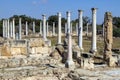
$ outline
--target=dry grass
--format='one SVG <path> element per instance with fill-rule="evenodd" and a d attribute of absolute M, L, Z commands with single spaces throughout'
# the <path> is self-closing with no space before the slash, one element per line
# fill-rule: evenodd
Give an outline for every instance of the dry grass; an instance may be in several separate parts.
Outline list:
<path fill-rule="evenodd" d="M 83 40 L 83 47 L 85 52 L 89 52 L 89 51 L 91 47 L 91 39 L 89 38 L 84 37 Z M 97 50 L 99 54 L 103 54 L 104 48 L 104 41 L 102 37 L 99 38 L 101 39 L 97 39 Z M 120 48 L 120 38 L 113 38 L 113 48 Z M 57 42 L 57 37 L 51 37 L 49 38 L 51 41 L 53 47 Z M 71 38 L 75 39 L 76 43 L 78 42 L 77 38 L 78 37 L 74 36 Z M 66 37 L 62 37 L 62 42 L 65 38 Z"/>

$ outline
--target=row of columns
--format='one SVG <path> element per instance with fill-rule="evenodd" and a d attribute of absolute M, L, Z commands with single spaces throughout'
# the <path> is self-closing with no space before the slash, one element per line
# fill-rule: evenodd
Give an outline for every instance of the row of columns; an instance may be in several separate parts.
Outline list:
<path fill-rule="evenodd" d="M 65 66 L 71 68 L 75 67 L 74 66 L 74 63 L 72 57 L 72 36 L 71 32 L 72 34 L 72 30 L 71 27 L 72 29 L 71 19 L 70 20 L 71 14 L 69 10 L 66 14 L 68 15 L 66 15 L 67 17 L 67 24 L 65 24 L 66 28 L 65 26 L 65 32 L 67 36 L 66 37 L 68 40 L 68 55 L 67 60 Z M 15 38 L 15 22 L 14 18 L 13 21 L 9 23 L 9 19 L 7 20 L 3 20 L 3 37 L 7 37 L 7 38 L 11 37 Z M 93 53 L 97 51 L 96 38 L 96 13 L 97 9 L 95 8 L 90 9 L 92 10 L 92 35 L 91 50 L 89 50 Z M 83 31 L 83 21 L 82 16 L 83 18 L 83 12 L 82 10 L 78 10 L 78 19 L 79 21 L 77 25 L 76 23 L 76 28 L 78 28 L 77 30 L 79 31 L 77 31 L 78 35 L 78 45 L 81 50 L 83 50 L 83 46 L 82 42 L 83 43 L 82 39 L 83 39 L 82 37 L 83 33 L 82 35 Z M 48 22 L 46 26 L 46 16 L 44 15 L 42 15 L 43 23 L 40 22 L 40 33 L 42 36 L 45 42 L 46 40 L 47 42 L 48 26 Z M 57 44 L 61 44 L 61 16 L 62 16 L 60 12 L 58 14 L 57 12 L 58 18 L 58 39 L 57 43 L 58 42 Z M 19 39 L 22 39 L 21 35 L 22 29 L 21 17 L 20 19 L 19 17 Z M 28 22 L 26 22 L 26 35 L 28 35 Z M 35 22 L 33 22 L 33 33 L 35 33 Z M 53 23 L 53 34 L 55 34 L 55 23 Z M 42 23 L 43 25 L 43 34 L 42 31 Z M 11 32 L 11 36 L 8 35 L 10 35 L 9 33 Z M 78 27 L 77 26 L 78 24 Z M 87 29 L 88 31 L 88 28 Z"/>

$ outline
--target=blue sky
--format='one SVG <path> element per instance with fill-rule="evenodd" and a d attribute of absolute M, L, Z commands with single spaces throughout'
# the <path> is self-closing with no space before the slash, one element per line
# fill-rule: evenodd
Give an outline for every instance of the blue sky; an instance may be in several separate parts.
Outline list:
<path fill-rule="evenodd" d="M 112 12 L 113 16 L 120 16 L 120 0 L 0 0 L 0 19 L 5 18 L 7 18 L 12 17 L 10 16 L 17 14 L 15 15 L 20 15 L 24 14 L 28 16 L 34 17 L 35 18 L 40 19 L 43 17 L 40 15 L 45 14 L 46 14 L 47 18 L 48 17 L 51 15 L 55 15 L 58 13 L 56 12 L 61 12 L 63 17 L 66 17 L 66 11 L 71 11 L 71 19 L 76 19 L 78 16 L 78 12 L 77 10 L 79 9 L 84 10 L 83 16 L 87 16 L 91 18 L 91 8 L 94 7 L 98 8 L 97 15 L 97 23 L 99 24 L 103 22 L 104 17 L 104 13 L 107 11 Z"/>

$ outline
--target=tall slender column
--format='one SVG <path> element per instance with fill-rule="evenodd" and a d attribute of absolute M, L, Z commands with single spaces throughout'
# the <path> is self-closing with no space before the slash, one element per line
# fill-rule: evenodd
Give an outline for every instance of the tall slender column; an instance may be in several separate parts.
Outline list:
<path fill-rule="evenodd" d="M 28 36 L 28 22 L 26 20 L 26 36 Z"/>
<path fill-rule="evenodd" d="M 5 36 L 5 23 L 4 19 L 2 24 L 3 30 L 3 39 Z"/>
<path fill-rule="evenodd" d="M 67 35 L 67 23 L 65 23 L 65 35 Z"/>
<path fill-rule="evenodd" d="M 76 36 L 78 36 L 78 23 L 76 23 Z"/>
<path fill-rule="evenodd" d="M 42 24 L 40 20 L 40 35 L 42 35 Z"/>
<path fill-rule="evenodd" d="M 13 29 L 13 39 L 15 39 L 15 19 L 14 17 L 12 21 Z"/>
<path fill-rule="evenodd" d="M 86 28 L 87 26 L 86 31 L 86 36 L 88 36 L 88 28 L 89 24 L 87 22 Z"/>
<path fill-rule="evenodd" d="M 49 32 L 48 28 L 49 26 L 48 25 L 48 21 L 47 23 L 47 27 L 46 25 L 47 28 L 46 33 L 48 37 L 48 30 Z"/>
<path fill-rule="evenodd" d="M 96 44 L 97 46 L 96 39 L 96 14 L 97 8 L 93 8 L 91 9 L 92 11 L 92 38 L 91 51 L 89 52 L 95 53 L 97 51 L 97 47 Z"/>
<path fill-rule="evenodd" d="M 102 27 L 103 27 L 102 33 L 103 38 L 104 36 L 104 23 Z"/>
<path fill-rule="evenodd" d="M 53 22 L 53 36 L 55 36 L 55 22 Z"/>
<path fill-rule="evenodd" d="M 58 44 L 61 44 L 61 13 L 59 11 L 58 16 Z"/>
<path fill-rule="evenodd" d="M 83 36 L 82 38 L 83 32 L 83 18 L 82 20 L 83 15 L 83 11 L 82 10 L 78 10 L 78 20 L 79 18 L 78 27 L 78 45 L 81 50 L 83 50 L 83 43 L 82 45 L 83 41 Z"/>
<path fill-rule="evenodd" d="M 13 35 L 12 32 L 13 34 L 13 29 L 12 22 L 10 22 L 10 36 L 12 39 Z"/>
<path fill-rule="evenodd" d="M 5 37 L 8 38 L 8 30 L 7 19 L 5 21 Z"/>
<path fill-rule="evenodd" d="M 46 16 L 44 15 L 42 15 L 43 19 L 43 38 L 46 42 L 47 41 L 46 34 Z"/>
<path fill-rule="evenodd" d="M 9 24 L 9 20 L 8 18 L 7 23 L 8 35 L 7 37 L 10 38 L 10 28 Z"/>
<path fill-rule="evenodd" d="M 73 25 L 71 21 L 70 26 L 70 30 L 72 34 L 72 27 Z"/>
<path fill-rule="evenodd" d="M 21 38 L 22 27 L 21 18 L 19 18 L 19 38 L 21 41 L 22 36 Z"/>
<path fill-rule="evenodd" d="M 70 69 L 74 69 L 75 65 L 74 67 L 74 63 L 72 57 L 72 38 L 70 30 L 70 12 L 67 12 L 67 20 L 68 34 L 68 53 L 67 60 L 65 66 Z"/>
<path fill-rule="evenodd" d="M 35 21 L 33 21 L 33 32 L 35 35 Z"/>

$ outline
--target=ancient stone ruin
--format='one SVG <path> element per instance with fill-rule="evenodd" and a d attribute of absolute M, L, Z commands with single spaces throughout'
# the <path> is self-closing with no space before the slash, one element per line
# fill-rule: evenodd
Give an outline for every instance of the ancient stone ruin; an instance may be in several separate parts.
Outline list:
<path fill-rule="evenodd" d="M 120 79 L 120 70 L 118 66 L 119 66 L 120 61 L 118 57 L 118 55 L 113 55 L 112 48 L 113 41 L 112 32 L 112 15 L 109 11 L 105 13 L 104 24 L 104 46 L 105 44 L 104 50 L 104 54 L 102 54 L 102 58 L 95 55 L 97 52 L 97 48 L 96 21 L 96 16 L 97 10 L 96 8 L 92 8 L 92 30 L 91 35 L 92 33 L 91 39 L 88 39 L 92 41 L 91 45 L 90 52 L 84 52 L 83 45 L 83 33 L 82 26 L 83 28 L 82 14 L 82 10 L 78 10 L 79 18 L 78 16 L 79 21 L 78 24 L 78 29 L 76 29 L 76 34 L 73 34 L 71 29 L 71 13 L 70 11 L 66 12 L 67 16 L 67 21 L 65 31 L 65 33 L 62 33 L 61 26 L 61 18 L 62 14 L 61 13 L 57 13 L 58 17 L 58 36 L 56 36 L 55 29 L 55 24 L 53 21 L 53 25 L 52 34 L 48 34 L 50 33 L 48 28 L 48 22 L 46 22 L 46 16 L 42 15 L 43 20 L 42 23 L 40 21 L 40 33 L 37 34 L 35 31 L 35 22 L 33 22 L 33 29 L 32 34 L 30 34 L 28 24 L 26 20 L 25 27 L 25 36 L 23 33 L 21 18 L 19 20 L 19 29 L 17 33 L 17 30 L 15 31 L 16 24 L 15 26 L 15 19 L 13 19 L 10 23 L 14 24 L 12 26 L 8 26 L 9 22 L 9 19 L 5 20 L 3 20 L 3 36 L 0 40 L 0 80 L 107 80 Z M 53 42 L 49 39 L 50 35 L 54 35 L 52 36 L 54 37 L 58 37 L 57 40 L 56 45 L 52 46 L 51 47 L 51 42 Z M 96 56 L 98 60 L 102 60 L 102 65 L 101 63 L 96 61 Z M 74 38 L 73 40 L 73 35 L 77 37 L 77 43 Z M 62 37 L 64 37 L 64 42 L 62 42 Z M 117 67 L 115 68 L 110 68 L 112 67 Z M 113 73 L 116 72 L 116 74 Z"/>

